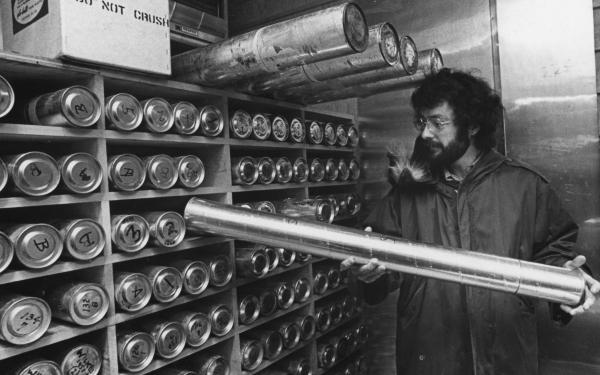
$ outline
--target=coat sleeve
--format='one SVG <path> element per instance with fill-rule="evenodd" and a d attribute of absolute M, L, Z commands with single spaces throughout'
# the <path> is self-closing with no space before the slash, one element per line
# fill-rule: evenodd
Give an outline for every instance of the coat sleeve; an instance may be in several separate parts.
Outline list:
<path fill-rule="evenodd" d="M 365 219 L 362 220 L 362 227 L 371 226 L 374 232 L 400 237 L 402 236 L 401 223 L 400 224 L 399 198 L 397 189 L 393 188 L 381 201 L 380 199 Z M 357 282 L 358 293 L 362 295 L 366 303 L 372 305 L 380 303 L 386 298 L 389 293 L 398 288 L 401 282 L 401 275 L 395 272 L 388 272 L 372 283 Z"/>

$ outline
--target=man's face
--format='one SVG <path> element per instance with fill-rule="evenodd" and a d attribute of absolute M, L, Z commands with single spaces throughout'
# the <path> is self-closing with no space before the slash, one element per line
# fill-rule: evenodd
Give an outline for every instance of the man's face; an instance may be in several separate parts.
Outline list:
<path fill-rule="evenodd" d="M 448 103 L 444 102 L 442 104 L 433 108 L 424 110 L 417 119 L 415 126 L 420 133 L 421 143 L 427 149 L 428 153 L 427 157 L 432 164 L 443 167 L 447 167 L 461 157 L 466 151 L 470 144 L 468 132 L 466 128 L 457 126 L 454 121 L 454 111 Z"/>

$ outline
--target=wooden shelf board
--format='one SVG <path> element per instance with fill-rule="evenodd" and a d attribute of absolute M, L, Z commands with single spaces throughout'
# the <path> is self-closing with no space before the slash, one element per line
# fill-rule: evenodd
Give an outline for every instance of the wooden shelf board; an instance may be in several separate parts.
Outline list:
<path fill-rule="evenodd" d="M 223 145 L 228 142 L 222 137 L 207 137 L 195 135 L 163 134 L 140 131 L 127 132 L 114 130 L 107 130 L 104 132 L 107 143 L 112 144 L 167 144 L 171 146 L 219 145 Z"/>
<path fill-rule="evenodd" d="M 347 290 L 347 286 L 345 285 L 341 285 L 335 289 L 331 290 L 328 290 L 324 293 L 320 295 L 315 295 L 314 302 L 315 300 L 315 302 L 328 297 L 334 294 L 336 294 L 342 291 Z"/>
<path fill-rule="evenodd" d="M 236 283 L 236 287 L 240 287 L 246 285 L 256 282 L 264 281 L 274 276 L 278 275 L 292 271 L 297 270 L 309 264 L 308 262 L 302 264 L 298 263 L 294 263 L 289 267 L 285 268 L 280 266 L 273 271 L 270 272 L 265 276 L 261 278 L 245 278 L 237 279 Z"/>
<path fill-rule="evenodd" d="M 91 193 L 93 194 L 81 195 L 67 194 L 51 195 L 40 197 L 10 197 L 0 198 L 0 208 L 14 208 L 27 207 L 42 206 L 55 205 L 74 204 L 96 202 L 101 202 L 103 195 L 102 193 Z"/>
<path fill-rule="evenodd" d="M 318 368 L 314 373 L 314 375 L 322 375 L 326 373 L 334 367 L 339 364 L 352 357 L 357 355 L 362 348 L 360 347 L 359 347 L 344 357 L 340 359 L 335 358 L 337 359 L 336 360 L 330 367 L 325 369 L 323 368 Z"/>
<path fill-rule="evenodd" d="M 242 139 L 232 138 L 228 140 L 233 149 L 237 148 L 244 149 L 249 148 L 280 149 L 287 150 L 291 149 L 300 150 L 304 149 L 308 145 L 298 143 L 276 142 L 277 141 L 267 140 L 263 141 L 251 139 Z"/>
<path fill-rule="evenodd" d="M 207 288 L 201 295 L 181 295 L 175 300 L 169 303 L 162 303 L 152 302 L 139 311 L 135 312 L 117 312 L 115 315 L 115 324 L 118 324 L 132 320 L 177 306 L 196 301 L 224 292 L 231 290 L 233 287 L 233 282 L 223 287 L 218 288 L 212 287 Z"/>
<path fill-rule="evenodd" d="M 351 323 L 356 323 L 356 322 L 360 316 L 359 314 L 355 314 L 355 315 L 348 319 L 343 319 L 342 321 L 335 325 L 331 326 L 326 330 L 322 332 L 316 332 L 315 337 L 315 339 L 318 339 L 341 327 Z"/>
<path fill-rule="evenodd" d="M 309 184 L 309 188 L 331 187 L 348 186 L 356 185 L 358 181 L 349 181 L 341 182 L 337 181 L 333 181 L 331 182 L 313 182 Z"/>
<path fill-rule="evenodd" d="M 261 191 L 284 190 L 299 189 L 303 189 L 308 185 L 305 183 L 290 183 L 282 184 L 274 183 L 265 185 L 261 184 L 249 185 L 235 185 L 230 188 L 230 191 L 234 193 L 238 192 Z"/>
<path fill-rule="evenodd" d="M 309 105 L 303 108 L 306 113 L 307 111 L 307 119 L 309 119 L 311 113 L 329 116 L 333 117 L 337 117 L 345 119 L 354 121 L 355 119 L 355 115 L 341 112 L 339 112 L 328 110 L 313 108 Z"/>
<path fill-rule="evenodd" d="M 283 101 L 262 97 L 236 92 L 228 92 L 226 95 L 231 99 L 256 103 L 273 106 L 276 106 L 288 109 L 296 110 L 300 111 L 306 108 L 302 105 Z"/>
<path fill-rule="evenodd" d="M 28 56 L 6 51 L 0 51 L 0 70 L 7 71 L 14 71 L 18 69 L 22 70 L 24 74 L 31 75 L 31 69 L 35 67 L 35 71 L 39 71 L 40 75 L 51 72 L 59 72 L 63 74 L 74 75 L 91 75 L 98 74 L 98 70 L 78 66 L 64 63 L 58 60 L 47 59 L 45 58 Z"/>
<path fill-rule="evenodd" d="M 20 281 L 58 274 L 90 268 L 102 266 L 106 264 L 106 258 L 101 256 L 90 261 L 59 261 L 53 265 L 45 269 L 37 270 L 32 270 L 28 269 L 24 270 L 15 270 L 9 269 L 0 275 L 0 285 L 3 285 Z"/>
<path fill-rule="evenodd" d="M 159 369 L 178 361 L 197 353 L 203 350 L 228 340 L 234 337 L 234 333 L 233 331 L 228 334 L 222 337 L 212 337 L 207 340 L 203 345 L 197 348 L 187 347 L 176 357 L 171 359 L 162 359 L 156 356 L 154 360 L 144 370 L 136 372 L 119 372 L 120 375 L 143 375 Z M 232 373 L 236 373 L 233 370 Z"/>
<path fill-rule="evenodd" d="M 83 140 L 98 139 L 103 137 L 103 132 L 94 127 L 90 128 L 80 128 L 56 126 L 37 125 L 9 123 L 0 123 L 0 134 L 4 140 L 9 139 L 21 139 L 26 141 L 35 140 Z"/>
<path fill-rule="evenodd" d="M 185 239 L 179 246 L 172 248 L 153 247 L 145 248 L 138 252 L 133 253 L 119 252 L 109 255 L 108 259 L 108 263 L 116 263 L 125 262 L 133 260 L 147 258 L 160 255 L 170 254 L 199 247 L 201 247 L 228 242 L 233 240 L 223 237 L 200 237 L 194 238 Z"/>
<path fill-rule="evenodd" d="M 287 309 L 283 310 L 277 310 L 273 315 L 266 317 L 262 317 L 258 319 L 252 323 L 248 325 L 239 325 L 238 331 L 240 334 L 247 331 L 263 325 L 268 323 L 276 319 L 287 315 L 304 307 L 309 306 L 311 302 L 310 297 L 307 301 L 300 303 L 295 303 Z"/>
<path fill-rule="evenodd" d="M 257 373 L 263 370 L 287 357 L 292 354 L 297 352 L 311 344 L 312 340 L 307 341 L 299 343 L 296 347 L 290 350 L 286 350 L 281 353 L 277 358 L 270 360 L 264 360 L 259 367 L 254 370 L 250 371 L 242 371 L 242 375 L 252 375 Z"/>
<path fill-rule="evenodd" d="M 307 151 L 321 151 L 334 152 L 349 153 L 353 153 L 357 151 L 357 149 L 348 147 L 334 146 L 321 145 L 307 144 L 306 147 Z"/>
<path fill-rule="evenodd" d="M 155 198 L 176 197 L 188 196 L 190 197 L 200 195 L 226 193 L 222 187 L 198 187 L 200 188 L 192 189 L 175 188 L 164 190 L 139 190 L 130 192 L 114 191 L 108 193 L 108 199 L 112 201 L 126 200 L 143 199 Z"/>

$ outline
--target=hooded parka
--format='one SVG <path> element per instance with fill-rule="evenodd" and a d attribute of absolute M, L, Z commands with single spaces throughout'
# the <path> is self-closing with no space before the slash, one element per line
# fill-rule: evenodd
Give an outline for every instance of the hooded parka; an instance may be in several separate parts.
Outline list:
<path fill-rule="evenodd" d="M 506 157 L 492 150 L 488 152 L 478 161 L 458 187 L 451 185 L 442 178 L 429 183 L 404 188 L 398 185 L 377 205 L 364 222 L 376 232 L 399 236 L 410 240 L 560 266 L 575 256 L 572 248 L 576 239 L 577 227 L 569 215 L 561 208 L 559 200 L 546 179 L 526 165 Z M 366 301 L 372 304 L 383 300 L 392 288 L 399 287 L 397 339 L 397 373 L 403 375 L 538 375 L 538 351 L 535 307 L 538 301 L 525 297 L 405 274 L 390 273 L 370 284 L 364 284 Z M 569 318 L 551 303 L 553 319 L 566 322 Z"/>

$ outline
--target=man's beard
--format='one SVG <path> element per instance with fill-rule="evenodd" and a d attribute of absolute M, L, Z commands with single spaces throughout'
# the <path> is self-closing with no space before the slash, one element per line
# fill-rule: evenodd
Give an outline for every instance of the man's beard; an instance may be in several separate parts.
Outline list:
<path fill-rule="evenodd" d="M 469 140 L 468 131 L 467 129 L 459 128 L 456 137 L 446 146 L 434 140 L 428 140 L 420 138 L 422 145 L 421 145 L 424 149 L 424 158 L 429 162 L 431 166 L 439 168 L 447 168 L 454 162 L 464 155 L 470 144 Z"/>

